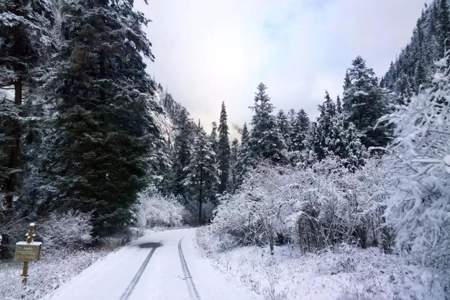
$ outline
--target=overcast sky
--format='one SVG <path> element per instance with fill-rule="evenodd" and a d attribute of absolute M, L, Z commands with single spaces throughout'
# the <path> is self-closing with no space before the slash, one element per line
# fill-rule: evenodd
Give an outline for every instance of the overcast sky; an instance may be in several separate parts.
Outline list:
<path fill-rule="evenodd" d="M 390 63 L 407 43 L 426 0 L 150 0 L 147 7 L 142 0 L 137 0 L 137 7 L 153 20 L 147 29 L 156 59 L 148 68 L 150 74 L 166 87 L 176 100 L 187 108 L 194 119 L 201 119 L 206 126 L 219 118 L 220 102 L 225 101 L 229 115 L 230 124 L 240 125 L 251 118 L 251 111 L 247 108 L 252 105 L 257 84 L 262 81 L 269 87 L 268 91 L 277 109 L 303 108 L 315 118 L 317 114 L 317 105 L 322 102 L 325 89 L 334 96 L 341 94 L 345 71 L 357 55 L 363 56 L 380 77 L 386 71 Z"/>

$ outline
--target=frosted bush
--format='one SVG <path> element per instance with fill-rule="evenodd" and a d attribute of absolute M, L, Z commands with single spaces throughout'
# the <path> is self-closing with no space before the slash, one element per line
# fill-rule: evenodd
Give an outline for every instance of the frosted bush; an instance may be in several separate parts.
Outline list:
<path fill-rule="evenodd" d="M 409 255 L 416 261 L 448 272 L 450 268 L 450 100 L 450 71 L 447 58 L 437 64 L 441 70 L 436 74 L 432 87 L 422 91 L 419 95 L 412 98 L 409 105 L 401 107 L 387 118 L 395 125 L 395 133 L 396 137 L 389 149 L 389 155 L 386 159 L 385 164 L 387 171 L 387 177 L 393 187 L 393 192 L 387 203 L 387 209 L 386 218 L 397 234 L 396 243 L 398 252 Z M 450 289 L 450 280 L 447 281 Z"/>
<path fill-rule="evenodd" d="M 44 247 L 49 250 L 63 249 L 77 249 L 82 248 L 92 241 L 92 227 L 90 214 L 83 213 L 71 210 L 65 213 L 52 213 L 47 220 L 45 220 L 42 224 L 38 225 L 38 232 L 40 237 L 42 238 Z"/>
<path fill-rule="evenodd" d="M 357 243 L 362 247 L 382 245 L 386 246 L 383 222 L 383 205 L 387 195 L 383 173 L 377 160 L 369 161 L 363 169 L 351 172 L 335 159 L 327 159 L 308 168 L 301 169 L 267 166 L 262 166 L 252 172 L 237 193 L 224 200 L 218 207 L 212 226 L 212 231 L 221 236 L 230 235 L 234 237 L 237 243 L 242 245 L 257 244 L 270 244 L 271 250 L 276 243 L 296 242 L 306 252 L 342 242 Z"/>
<path fill-rule="evenodd" d="M 152 188 L 143 192 L 139 196 L 139 200 L 138 219 L 141 226 L 153 227 L 157 226 L 170 227 L 181 226 L 186 213 L 184 207 L 179 203 L 178 199 L 172 196 L 165 196 L 160 193 L 153 190 Z"/>

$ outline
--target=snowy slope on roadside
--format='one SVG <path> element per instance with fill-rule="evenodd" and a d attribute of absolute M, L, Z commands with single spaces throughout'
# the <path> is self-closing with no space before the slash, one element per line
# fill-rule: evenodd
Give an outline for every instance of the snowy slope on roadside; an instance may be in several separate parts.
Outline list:
<path fill-rule="evenodd" d="M 20 275 L 22 270 L 22 264 L 16 261 L 4 262 L 0 262 L 0 299 L 5 300 L 27 299 L 29 300 L 40 299 L 66 282 L 103 257 L 111 252 L 105 249 L 94 251 L 80 251 L 74 252 L 62 250 L 49 253 L 45 248 L 42 253 L 43 256 L 41 260 L 30 264 L 29 277 L 26 290 L 22 287 Z"/>
<path fill-rule="evenodd" d="M 255 247 L 244 247 L 218 253 L 215 248 L 216 241 L 208 235 L 208 228 L 202 228 L 198 233 L 198 242 L 219 268 L 230 277 L 240 279 L 243 283 L 256 292 L 270 299 L 309 299 L 320 300 L 375 299 L 380 300 L 387 299 L 447 299 L 444 290 L 438 284 L 430 270 L 412 265 L 407 265 L 406 261 L 395 255 L 386 255 L 376 248 L 366 250 L 346 245 L 337 248 L 332 251 L 325 251 L 315 254 L 301 255 L 297 249 L 286 246 L 275 248 L 275 255 L 271 256 L 268 248 Z"/>

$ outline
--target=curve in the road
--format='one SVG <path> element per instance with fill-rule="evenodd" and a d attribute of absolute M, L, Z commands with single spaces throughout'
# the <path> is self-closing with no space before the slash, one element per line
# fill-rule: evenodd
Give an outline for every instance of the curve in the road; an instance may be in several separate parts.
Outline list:
<path fill-rule="evenodd" d="M 186 281 L 187 286 L 192 300 L 201 300 L 200 296 L 196 287 L 189 269 L 182 249 L 182 240 L 184 239 L 180 239 L 178 244 L 178 248 L 180 260 L 182 267 L 183 272 L 184 274 L 184 278 Z"/>
<path fill-rule="evenodd" d="M 140 279 L 148 264 L 151 258 L 158 247 L 161 246 L 160 244 L 149 243 L 145 244 L 139 245 L 139 247 L 144 248 L 152 248 L 151 250 L 145 259 L 138 271 L 135 275 L 125 291 L 120 298 L 120 300 L 126 300 L 129 298 Z"/>

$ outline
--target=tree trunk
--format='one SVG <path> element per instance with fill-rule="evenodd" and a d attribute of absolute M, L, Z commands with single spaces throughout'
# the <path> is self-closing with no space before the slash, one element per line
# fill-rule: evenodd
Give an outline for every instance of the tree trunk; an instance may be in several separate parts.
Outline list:
<path fill-rule="evenodd" d="M 14 82 L 15 94 L 15 104 L 18 106 L 22 105 L 22 79 L 21 77 L 17 77 L 19 78 Z"/>
<path fill-rule="evenodd" d="M 271 233 L 269 240 L 270 254 L 273 255 L 274 255 L 274 238 L 272 234 Z"/>
<path fill-rule="evenodd" d="M 203 202 L 201 198 L 199 198 L 198 214 L 198 221 L 199 225 L 202 225 L 203 224 L 202 215 L 202 206 Z"/>

